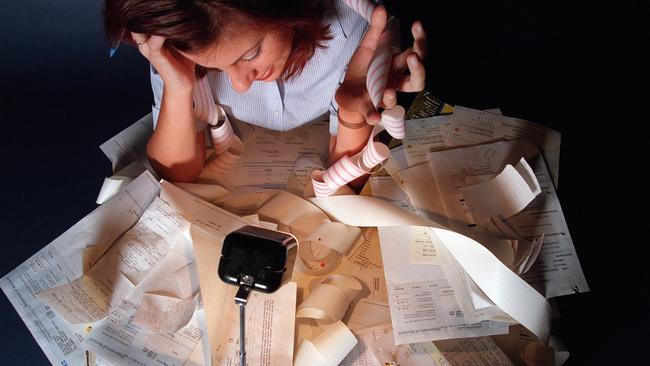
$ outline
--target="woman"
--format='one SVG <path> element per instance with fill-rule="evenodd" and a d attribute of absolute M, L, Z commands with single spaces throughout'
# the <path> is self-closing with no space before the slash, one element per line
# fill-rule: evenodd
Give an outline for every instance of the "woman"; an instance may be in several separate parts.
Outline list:
<path fill-rule="evenodd" d="M 371 131 L 370 123 L 376 123 L 381 118 L 371 103 L 365 84 L 368 65 L 387 22 L 387 13 L 383 7 L 376 7 L 370 25 L 342 0 L 106 0 L 105 21 L 108 37 L 114 41 L 122 38 L 133 41 L 152 65 L 152 83 L 155 98 L 154 117 L 156 127 L 147 145 L 147 153 L 153 166 L 162 177 L 175 181 L 193 181 L 197 179 L 204 164 L 205 150 L 203 131 L 196 132 L 192 103 L 192 95 L 195 78 L 207 75 L 216 101 L 233 118 L 275 130 L 287 130 L 317 120 L 329 111 L 331 139 L 330 161 L 335 161 L 341 156 L 358 152 L 365 144 Z M 424 88 L 424 68 L 421 62 L 426 49 L 426 38 L 420 22 L 413 24 L 414 46 L 394 57 L 392 70 L 396 74 L 383 96 L 384 107 L 392 107 L 396 102 L 396 89 L 403 91 L 418 91 Z M 409 69 L 411 75 L 398 75 Z"/>

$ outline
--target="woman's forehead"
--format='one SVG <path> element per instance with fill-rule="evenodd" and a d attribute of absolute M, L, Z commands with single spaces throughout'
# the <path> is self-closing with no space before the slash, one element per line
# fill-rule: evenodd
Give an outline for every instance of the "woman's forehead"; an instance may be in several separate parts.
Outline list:
<path fill-rule="evenodd" d="M 198 64 L 205 67 L 223 69 L 235 63 L 260 42 L 266 34 L 260 30 L 252 28 L 244 28 L 240 27 L 239 29 L 234 29 L 221 35 L 215 43 L 198 52 L 186 53 L 181 53 L 186 57 Z"/>

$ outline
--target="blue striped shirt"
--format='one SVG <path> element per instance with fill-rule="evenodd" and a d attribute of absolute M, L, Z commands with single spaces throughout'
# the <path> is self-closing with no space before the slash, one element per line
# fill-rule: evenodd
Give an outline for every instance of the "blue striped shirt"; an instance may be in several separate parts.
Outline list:
<path fill-rule="evenodd" d="M 230 118 L 273 130 L 287 131 L 314 121 L 330 120 L 330 133 L 335 136 L 338 124 L 337 113 L 338 107 L 334 99 L 335 92 L 342 81 L 349 61 L 356 49 L 368 25 L 367 21 L 341 0 L 334 0 L 333 6 L 329 8 L 323 19 L 324 24 L 328 24 L 333 38 L 325 43 L 326 48 L 317 48 L 313 57 L 309 60 L 301 74 L 291 80 L 270 82 L 254 81 L 248 91 L 240 94 L 233 89 L 226 72 L 209 71 L 207 76 L 216 102 L 223 107 Z M 154 127 L 158 117 L 163 88 L 162 78 L 151 67 L 151 81 L 154 98 L 153 111 Z M 205 124 L 197 121 L 197 130 L 204 128 Z"/>

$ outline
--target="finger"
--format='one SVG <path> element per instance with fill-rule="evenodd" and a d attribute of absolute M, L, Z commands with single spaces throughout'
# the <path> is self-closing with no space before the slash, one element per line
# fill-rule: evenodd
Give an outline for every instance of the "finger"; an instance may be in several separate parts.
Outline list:
<path fill-rule="evenodd" d="M 401 74 L 408 69 L 407 62 L 407 57 L 414 52 L 412 48 L 409 48 L 398 54 L 393 57 L 393 61 L 391 67 L 393 73 L 397 74 Z"/>
<path fill-rule="evenodd" d="M 413 50 L 418 56 L 420 60 L 424 60 L 427 54 L 427 38 L 426 33 L 420 21 L 417 21 L 413 23 L 411 30 L 414 39 Z"/>
<path fill-rule="evenodd" d="M 357 49 L 353 55 L 348 65 L 348 70 L 346 73 L 346 78 L 350 75 L 360 75 L 366 72 L 369 61 L 372 57 L 381 40 L 381 37 L 386 26 L 387 20 L 387 11 L 383 6 L 379 6 L 374 9 L 368 29 Z"/>
<path fill-rule="evenodd" d="M 383 104 L 384 108 L 389 109 L 394 108 L 397 102 L 396 97 L 396 90 L 392 88 L 387 88 L 384 93 L 383 100 Z"/>
<path fill-rule="evenodd" d="M 369 125 L 374 125 L 380 122 L 381 117 L 370 100 L 362 102 L 359 108 L 359 112 L 363 114 L 366 121 Z"/>
<path fill-rule="evenodd" d="M 407 59 L 408 68 L 411 75 L 406 75 L 401 77 L 397 82 L 397 86 L 400 91 L 407 92 L 417 92 L 423 90 L 425 86 L 425 78 L 426 74 L 424 66 L 420 61 L 416 53 L 412 53 Z"/>
<path fill-rule="evenodd" d="M 373 11 L 369 27 L 360 44 L 359 47 L 370 50 L 373 54 L 377 46 L 387 23 L 387 11 L 383 6 L 379 6 Z"/>

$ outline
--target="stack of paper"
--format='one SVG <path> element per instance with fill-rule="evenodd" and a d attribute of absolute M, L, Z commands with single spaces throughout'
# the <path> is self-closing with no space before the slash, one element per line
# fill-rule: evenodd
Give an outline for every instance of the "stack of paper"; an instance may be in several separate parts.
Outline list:
<path fill-rule="evenodd" d="M 428 131 L 439 125 L 442 117 L 448 125 L 445 132 L 441 132 L 441 142 L 419 144 L 417 149 L 409 148 L 408 141 L 414 136 L 407 133 L 404 151 L 409 165 L 401 167 L 397 173 L 410 201 L 421 214 L 469 236 L 483 237 L 487 235 L 518 240 L 512 253 L 509 265 L 517 264 L 525 269 L 523 278 L 545 296 L 549 298 L 588 290 L 555 189 L 554 181 L 558 176 L 547 169 L 545 156 L 557 172 L 559 161 L 559 133 L 532 123 L 492 113 L 457 107 L 453 115 L 407 121 L 407 132 L 413 126 L 420 131 Z M 517 212 L 499 213 L 503 208 L 496 206 L 497 200 L 490 202 L 490 191 L 481 191 L 476 188 L 502 175 L 507 166 L 516 167 L 523 159 L 530 168 L 538 185 L 538 194 Z M 462 141 L 472 141 L 480 144 L 458 148 L 451 148 Z M 532 248 L 530 243 L 541 238 L 541 245 Z M 527 257 L 523 259 L 523 253 L 528 249 Z M 496 139 L 504 139 L 496 142 L 488 142 Z M 492 196 L 500 196 L 494 190 Z M 490 210 L 496 214 L 489 217 Z M 483 131 L 485 135 L 481 135 L 476 131 Z"/>
<path fill-rule="evenodd" d="M 238 324 L 233 288 L 221 282 L 216 275 L 224 235 L 244 225 L 257 225 L 292 233 L 300 241 L 299 259 L 291 282 L 272 295 L 254 294 L 247 308 L 247 346 L 250 365 L 381 365 L 388 361 L 406 365 L 553 365 L 553 349 L 545 344 L 549 336 L 550 309 L 545 299 L 588 290 L 556 193 L 560 134 L 528 121 L 502 116 L 498 110 L 481 111 L 455 106 L 453 114 L 407 121 L 404 143 L 395 144 L 383 172 L 370 177 L 363 196 L 345 195 L 321 199 L 309 198 L 309 172 L 326 160 L 326 124 L 316 124 L 285 134 L 236 125 L 247 152 L 224 187 L 205 181 L 194 184 L 159 183 L 148 170 L 142 147 L 150 131 L 147 117 L 101 146 L 123 178 L 111 180 L 102 194 L 102 205 L 1 280 L 0 285 L 50 360 L 57 364 L 105 364 L 232 365 L 238 361 Z"/>

